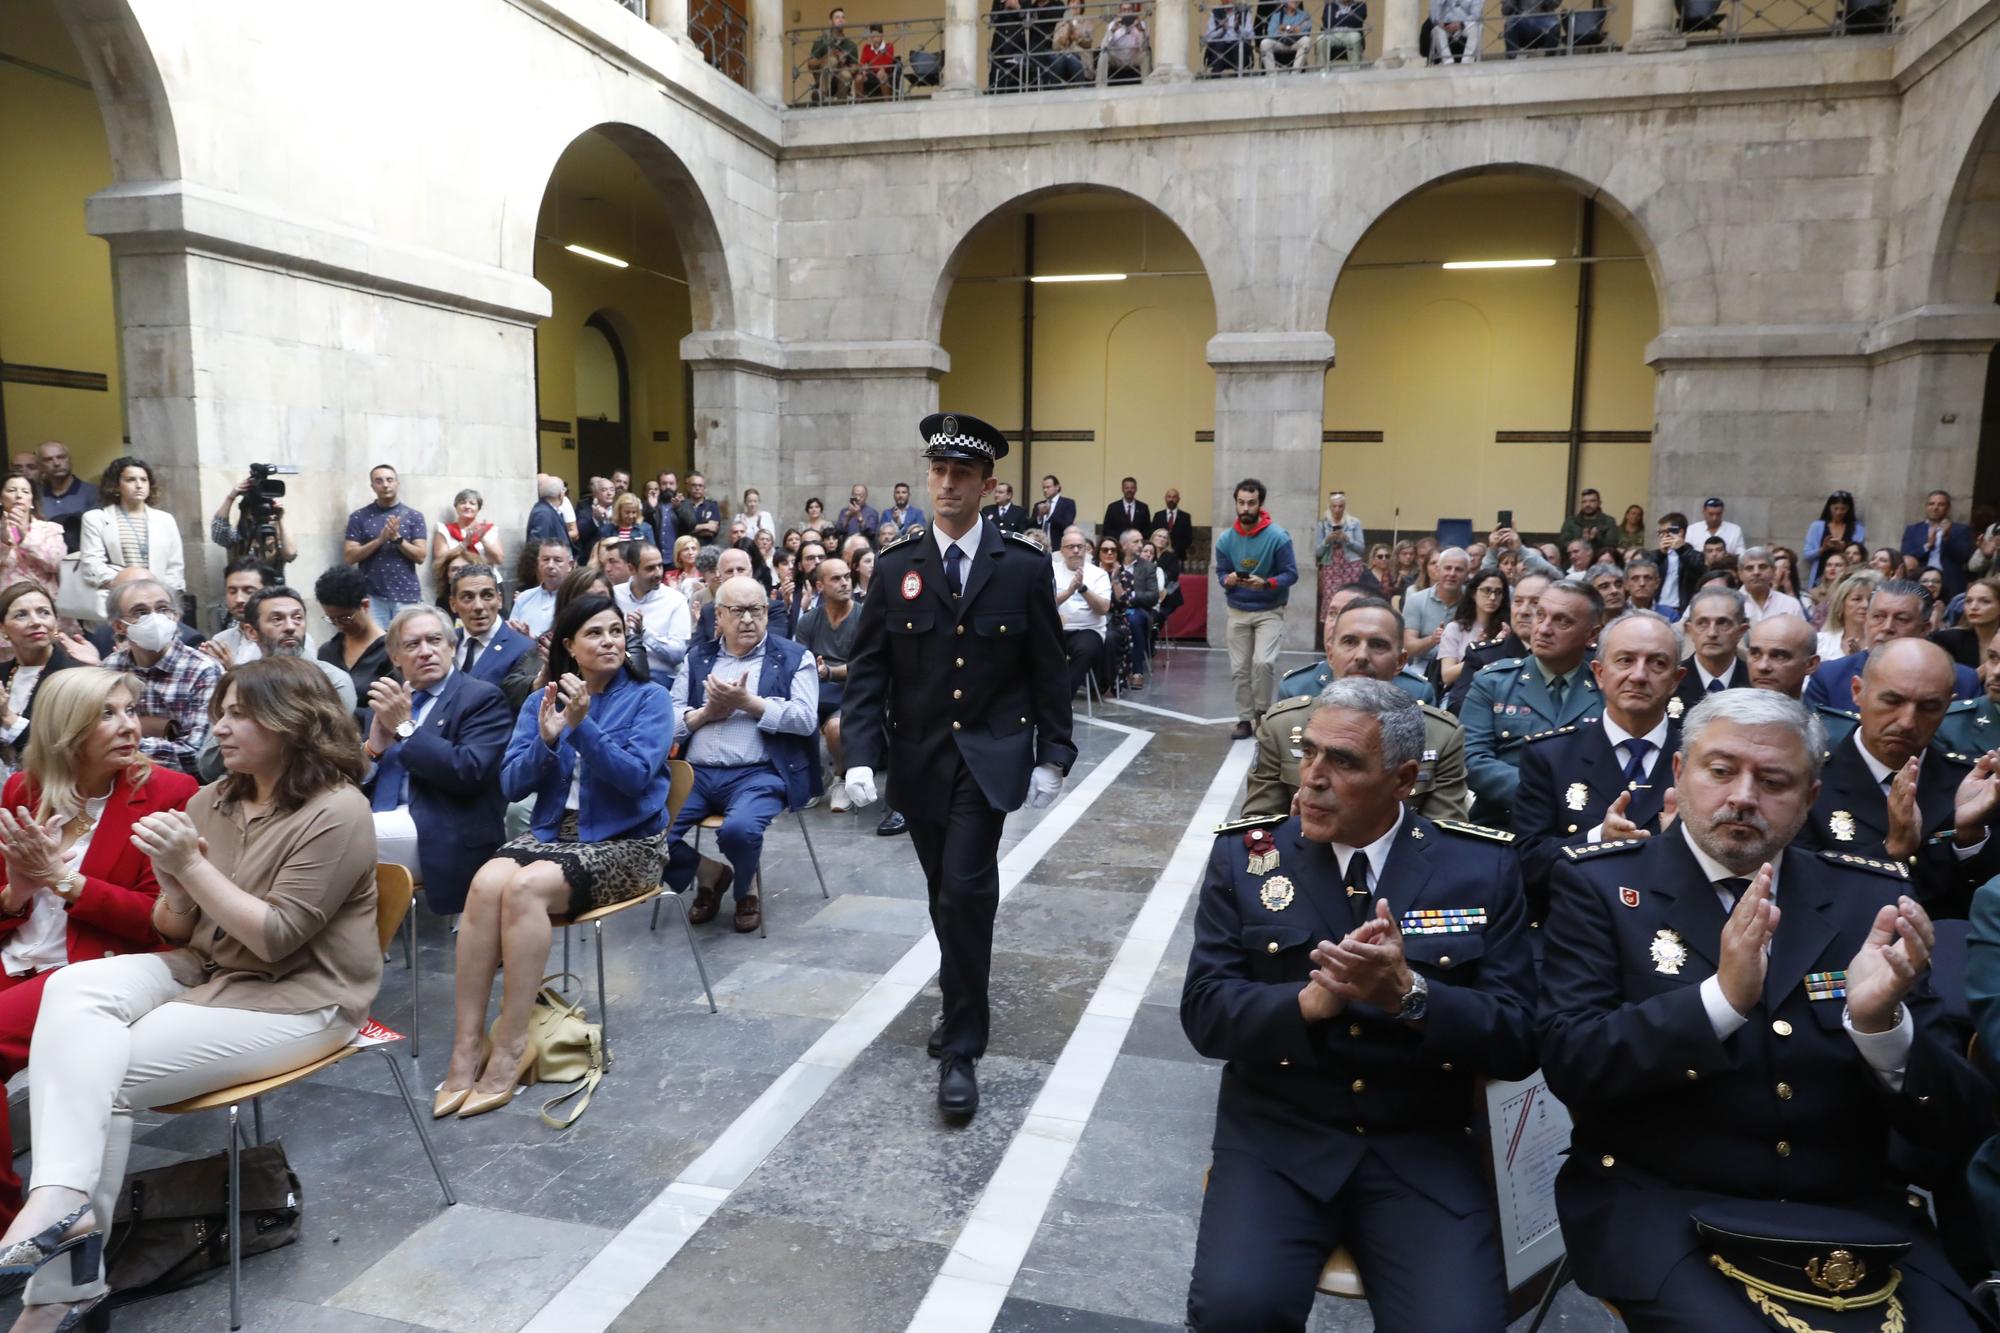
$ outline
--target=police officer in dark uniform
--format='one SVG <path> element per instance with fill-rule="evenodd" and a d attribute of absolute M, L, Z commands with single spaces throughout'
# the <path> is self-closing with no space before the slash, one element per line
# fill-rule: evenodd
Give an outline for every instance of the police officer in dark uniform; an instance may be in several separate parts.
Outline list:
<path fill-rule="evenodd" d="M 1239 821 L 1219 829 L 1200 895 L 1181 1009 L 1183 1028 L 1202 1055 L 1226 1060 L 1187 1311 L 1195 1330 L 1303 1329 L 1323 1262 L 1337 1245 L 1353 1252 L 1378 1329 L 1476 1332 L 1506 1327 L 1504 1270 L 1490 1181 L 1478 1140 L 1470 1135 L 1477 1077 L 1522 1078 L 1533 1069 L 1531 959 L 1519 875 L 1506 832 L 1427 818 L 1407 808 L 1424 738 L 1421 707 L 1392 683 L 1352 676 L 1329 685 L 1303 732 L 1299 816 Z"/>
<path fill-rule="evenodd" d="M 1993 1095 L 1940 1026 L 1940 1006 L 1925 977 L 1935 933 L 1900 864 L 1795 843 L 1817 789 L 1821 730 L 1800 704 L 1772 691 L 1727 690 L 1689 709 L 1674 770 L 1680 817 L 1663 833 L 1565 849 L 1554 873 L 1538 1021 L 1545 1077 L 1574 1120 L 1571 1150 L 1556 1182 L 1557 1207 L 1579 1286 L 1613 1305 L 1632 1330 L 1882 1329 L 1966 1330 L 1980 1327 L 1923 1211 L 1911 1206 L 1890 1165 L 1892 1130 L 1965 1159 L 1988 1126 Z M 1879 1269 L 1861 1286 L 1853 1261 L 1887 1232 L 1901 1280 L 1891 1291 Z M 1831 1302 L 1850 1296 L 1880 1299 L 1843 1315 Z M 1810 1252 L 1813 1263 L 1784 1270 L 1783 1256 Z"/>
<path fill-rule="evenodd" d="M 873 802 L 885 739 L 889 772 L 927 881 L 931 918 L 940 944 L 943 1015 L 929 1047 L 941 1061 L 938 1105 L 949 1116 L 970 1116 L 979 1102 L 974 1063 L 987 1047 L 992 933 L 999 889 L 997 850 L 1006 814 L 1027 802 L 1040 807 L 1054 800 L 1075 757 L 1062 635 L 1053 600 L 1047 557 L 1037 546 L 980 518 L 979 507 L 994 487 L 993 466 L 1009 449 L 999 431 L 970 415 L 932 414 L 921 422 L 933 519 L 930 530 L 888 545 L 879 553 L 870 596 L 863 604 L 842 704 L 847 790 L 857 808 Z"/>

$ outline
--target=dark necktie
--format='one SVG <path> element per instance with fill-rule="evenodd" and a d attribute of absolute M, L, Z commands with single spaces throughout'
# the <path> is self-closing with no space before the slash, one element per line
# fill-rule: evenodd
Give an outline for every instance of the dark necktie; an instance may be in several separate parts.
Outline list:
<path fill-rule="evenodd" d="M 481 644 L 479 639 L 468 634 L 465 645 L 464 660 L 461 665 L 461 669 L 469 674 L 481 651 Z"/>
<path fill-rule="evenodd" d="M 954 542 L 948 546 L 946 553 L 946 564 L 947 584 L 954 598 L 960 596 L 963 589 L 961 566 L 964 559 L 964 553 L 959 545 Z"/>
<path fill-rule="evenodd" d="M 1368 884 L 1369 862 L 1365 851 L 1357 850 L 1352 854 L 1343 882 L 1353 923 L 1357 927 L 1365 923 L 1373 914 L 1373 903 Z"/>
<path fill-rule="evenodd" d="M 1727 688 L 1722 677 L 1716 677 L 1711 679 L 1706 688 L 1706 692 L 1711 695 L 1719 693 Z"/>
<path fill-rule="evenodd" d="M 1566 677 L 1559 676 L 1549 681 L 1549 689 L 1556 707 L 1560 712 L 1565 696 L 1568 682 Z"/>
<path fill-rule="evenodd" d="M 402 742 L 398 739 L 378 762 L 371 808 L 375 812 L 393 811 L 407 803 L 407 775 L 401 758 Z M 417 690 L 411 698 L 411 718 L 416 719 L 432 696 L 428 690 Z"/>
<path fill-rule="evenodd" d="M 1634 737 L 1624 742 L 1627 752 L 1627 761 L 1624 767 L 1623 776 L 1628 786 L 1640 783 L 1647 775 L 1646 760 L 1653 747 L 1653 742 L 1645 738 Z"/>
<path fill-rule="evenodd" d="M 1731 900 L 1729 910 L 1733 911 L 1734 906 L 1753 881 L 1746 877 L 1730 877 L 1716 882 L 1716 886 L 1726 892 Z"/>

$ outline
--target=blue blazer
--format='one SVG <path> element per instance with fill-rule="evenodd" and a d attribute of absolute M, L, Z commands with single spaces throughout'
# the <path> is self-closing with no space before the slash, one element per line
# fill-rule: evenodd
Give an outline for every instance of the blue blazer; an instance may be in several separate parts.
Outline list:
<path fill-rule="evenodd" d="M 1852 680 L 1859 676 L 1866 663 L 1868 653 L 1865 649 L 1821 665 L 1808 680 L 1803 691 L 1802 702 L 1810 709 L 1829 707 L 1845 710 L 1853 708 Z M 1953 664 L 1956 675 L 1955 699 L 1978 699 L 1984 693 L 1976 672 L 1964 666 Z"/>
<path fill-rule="evenodd" d="M 521 658 L 535 646 L 532 640 L 509 627 L 502 621 L 491 641 L 474 663 L 470 674 L 474 678 L 498 687 Z M 458 644 L 463 645 L 463 633 Z"/>
<path fill-rule="evenodd" d="M 584 765 L 578 812 L 578 840 L 585 842 L 648 836 L 666 828 L 667 763 L 675 729 L 673 704 L 667 690 L 621 672 L 605 692 L 594 699 L 581 726 L 562 733 L 553 749 L 539 735 L 540 690 L 531 692 L 519 711 L 501 770 L 501 788 L 509 802 L 535 796 L 531 830 L 542 841 L 555 841 L 576 765 Z"/>
<path fill-rule="evenodd" d="M 1975 545 L 1969 525 L 1953 521 L 1948 525 L 1941 543 L 1941 569 L 1947 596 L 1954 597 L 1965 590 L 1967 582 L 1966 564 L 1974 553 Z M 1923 562 L 1927 560 L 1929 524 L 1920 520 L 1905 527 L 1900 547 L 1901 553 Z"/>
<path fill-rule="evenodd" d="M 497 781 L 508 739 L 507 703 L 497 687 L 454 670 L 414 734 L 397 744 L 408 781 L 410 813 L 419 830 L 418 855 L 426 904 L 436 913 L 455 913 L 463 909 L 471 878 L 504 840 L 505 798 Z M 364 786 L 372 798 L 376 774 Z"/>

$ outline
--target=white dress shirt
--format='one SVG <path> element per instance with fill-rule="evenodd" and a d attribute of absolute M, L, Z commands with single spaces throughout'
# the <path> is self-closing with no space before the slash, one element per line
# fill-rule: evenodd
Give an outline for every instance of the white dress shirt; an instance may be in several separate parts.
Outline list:
<path fill-rule="evenodd" d="M 1645 773 L 1649 784 L 1662 761 L 1669 723 L 1664 713 L 1661 720 L 1641 738 L 1652 743 L 1645 762 Z M 1601 720 L 1604 730 L 1622 766 L 1630 760 L 1630 751 L 1624 748 L 1635 736 L 1611 719 L 1608 710 Z M 1586 839 L 1588 843 L 1596 843 L 1602 840 L 1603 826 L 1601 822 L 1590 830 Z"/>
<path fill-rule="evenodd" d="M 67 946 L 68 909 L 64 901 L 52 888 L 40 888 L 33 895 L 28 919 L 7 938 L 4 948 L 0 948 L 0 964 L 11 977 L 29 976 L 68 963 Z M 65 873 L 78 872 L 109 800 L 109 796 L 86 799 L 84 813 L 89 825 L 75 843 L 61 854 Z"/>
<path fill-rule="evenodd" d="M 1863 741 L 1861 730 L 1857 728 L 1851 735 L 1852 742 L 1874 780 L 1886 804 L 1890 782 L 1895 770 L 1875 757 Z M 1954 840 L 1952 845 L 1956 858 L 1962 862 L 1980 853 L 1987 839 L 1983 837 L 1970 847 L 1959 847 Z M 1924 831 L 1919 829 L 1920 839 Z"/>
<path fill-rule="evenodd" d="M 1357 848 L 1336 842 L 1329 844 L 1336 858 L 1343 883 L 1346 878 L 1350 862 L 1357 850 L 1367 856 L 1367 886 L 1372 897 L 1406 814 L 1405 808 L 1399 806 L 1396 820 L 1382 836 L 1364 847 Z M 1370 917 L 1374 913 L 1371 904 Z"/>
<path fill-rule="evenodd" d="M 1689 530 L 1690 544 L 1698 554 L 1707 541 L 1714 537 L 1719 537 L 1724 541 L 1726 552 L 1739 556 L 1744 548 L 1743 534 L 1739 525 L 1724 518 L 1716 529 L 1710 529 L 1705 519 L 1699 520 Z"/>
<path fill-rule="evenodd" d="M 517 593 L 509 617 L 526 626 L 530 637 L 538 638 L 551 630 L 554 612 L 555 593 L 537 585 Z"/>

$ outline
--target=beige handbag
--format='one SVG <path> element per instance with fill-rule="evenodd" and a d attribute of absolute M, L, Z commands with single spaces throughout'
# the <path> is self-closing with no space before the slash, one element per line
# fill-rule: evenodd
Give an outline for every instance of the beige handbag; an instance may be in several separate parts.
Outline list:
<path fill-rule="evenodd" d="M 580 1002 L 572 1003 L 549 984 L 566 978 L 583 984 L 573 973 L 560 973 L 543 977 L 529 1020 L 529 1046 L 534 1056 L 530 1077 L 534 1083 L 577 1083 L 575 1087 L 544 1104 L 540 1118 L 552 1128 L 568 1128 L 582 1115 L 603 1077 L 608 1058 L 603 1045 L 601 1024 L 590 1023 Z M 579 1093 L 583 1096 L 565 1119 L 558 1119 L 550 1112 Z"/>

